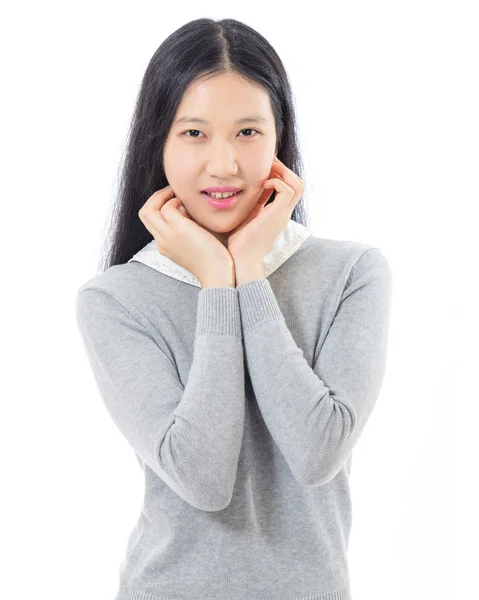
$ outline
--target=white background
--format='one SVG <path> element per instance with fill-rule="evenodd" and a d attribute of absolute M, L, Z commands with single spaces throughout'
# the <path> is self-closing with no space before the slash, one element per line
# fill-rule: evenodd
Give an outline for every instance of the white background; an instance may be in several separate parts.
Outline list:
<path fill-rule="evenodd" d="M 74 321 L 74 297 L 79 286 L 95 275 L 105 222 L 112 201 L 117 167 L 139 84 L 149 60 L 164 38 L 189 20 L 201 17 L 243 20 L 266 37 L 281 56 L 293 85 L 306 172 L 306 194 L 313 232 L 318 236 L 371 243 L 380 247 L 393 269 L 393 298 L 387 371 L 378 404 L 354 452 L 352 475 L 353 519 L 349 555 L 353 600 L 446 600 L 478 597 L 477 566 L 478 389 L 475 378 L 479 366 L 477 309 L 479 117 L 479 22 L 476 2 L 403 0 L 399 2 L 238 3 L 194 2 L 24 2 L 2 9 L 1 59 L 2 63 L 2 224 L 1 228 L 2 288 L 1 548 L 2 558 L 1 597 L 7 599 L 111 600 L 116 592 L 118 568 L 143 499 L 142 475 L 133 452 L 109 418 L 97 390 Z"/>

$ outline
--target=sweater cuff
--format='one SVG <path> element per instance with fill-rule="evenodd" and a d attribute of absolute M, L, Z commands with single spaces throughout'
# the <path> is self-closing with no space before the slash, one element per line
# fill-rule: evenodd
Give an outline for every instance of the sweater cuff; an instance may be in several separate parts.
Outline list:
<path fill-rule="evenodd" d="M 264 278 L 259 278 L 237 286 L 236 290 L 238 291 L 243 332 L 249 331 L 262 324 L 262 323 L 284 318 L 268 279 Z"/>
<path fill-rule="evenodd" d="M 196 330 L 196 336 L 208 333 L 226 334 L 241 337 L 241 321 L 237 289 L 232 287 L 211 287 L 200 289 L 198 296 Z"/>

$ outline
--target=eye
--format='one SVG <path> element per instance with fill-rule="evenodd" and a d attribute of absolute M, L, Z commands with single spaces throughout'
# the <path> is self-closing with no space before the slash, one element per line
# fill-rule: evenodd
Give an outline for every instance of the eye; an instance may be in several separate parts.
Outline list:
<path fill-rule="evenodd" d="M 240 131 L 253 131 L 259 134 L 259 130 L 258 132 L 257 130 L 248 128 L 249 129 L 244 129 Z M 248 136 L 245 137 L 255 137 L 250 135 Z"/>
<path fill-rule="evenodd" d="M 194 131 L 192 132 L 197 132 L 202 133 L 197 130 L 190 129 L 192 130 L 188 130 L 182 133 L 185 134 L 189 134 L 187 133 Z M 198 137 L 196 136 L 192 136 L 188 135 L 187 137 Z"/>
<path fill-rule="evenodd" d="M 254 129 L 249 128 L 241 130 L 241 132 L 248 131 L 253 131 L 259 134 L 260 132 Z M 183 134 L 187 134 L 190 132 L 195 132 L 202 133 L 198 130 L 191 129 L 184 132 L 183 133 Z M 197 138 L 199 136 L 193 136 L 187 135 L 187 137 Z M 254 137 L 256 136 L 248 135 L 246 136 L 242 136 L 245 137 Z"/>

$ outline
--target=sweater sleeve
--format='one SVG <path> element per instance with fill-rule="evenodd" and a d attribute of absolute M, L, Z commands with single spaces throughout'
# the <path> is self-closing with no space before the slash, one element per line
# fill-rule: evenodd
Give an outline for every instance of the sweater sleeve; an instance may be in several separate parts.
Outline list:
<path fill-rule="evenodd" d="M 231 502 L 243 437 L 245 402 L 244 375 L 244 360 L 237 288 L 222 287 L 201 289 L 198 298 L 196 327 L 192 363 L 185 386 L 180 382 L 176 366 L 168 355 L 162 350 L 143 324 L 119 301 L 102 289 L 84 286 L 78 290 L 76 297 L 76 317 L 79 330 L 100 394 L 113 421 L 135 451 L 169 488 L 195 508 L 205 511 L 223 510 Z"/>
<path fill-rule="evenodd" d="M 255 279 L 238 286 L 246 361 L 256 398 L 266 425 L 298 482 L 306 486 L 322 485 L 332 480 L 343 466 L 357 441 L 373 409 L 381 388 L 386 362 L 390 305 L 392 289 L 392 276 L 389 264 L 379 248 L 368 248 L 355 262 L 339 301 L 335 316 L 312 369 L 291 335 L 268 280 Z"/>

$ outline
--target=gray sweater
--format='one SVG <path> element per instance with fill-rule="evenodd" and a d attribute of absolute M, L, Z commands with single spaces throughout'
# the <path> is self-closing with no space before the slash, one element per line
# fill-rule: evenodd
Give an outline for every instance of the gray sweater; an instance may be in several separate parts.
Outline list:
<path fill-rule="evenodd" d="M 179 268 L 176 272 L 149 264 L 140 257 L 112 267 L 83 284 L 76 294 L 76 319 L 98 389 L 112 419 L 133 450 L 144 473 L 144 500 L 139 517 L 127 541 L 126 555 L 120 566 L 117 600 L 351 600 L 347 553 L 352 517 L 349 477 L 353 449 L 377 401 L 385 371 L 392 284 L 391 269 L 380 249 L 364 243 L 318 238 L 308 232 L 290 252 L 277 250 L 268 276 L 235 287 L 201 288 Z"/>

